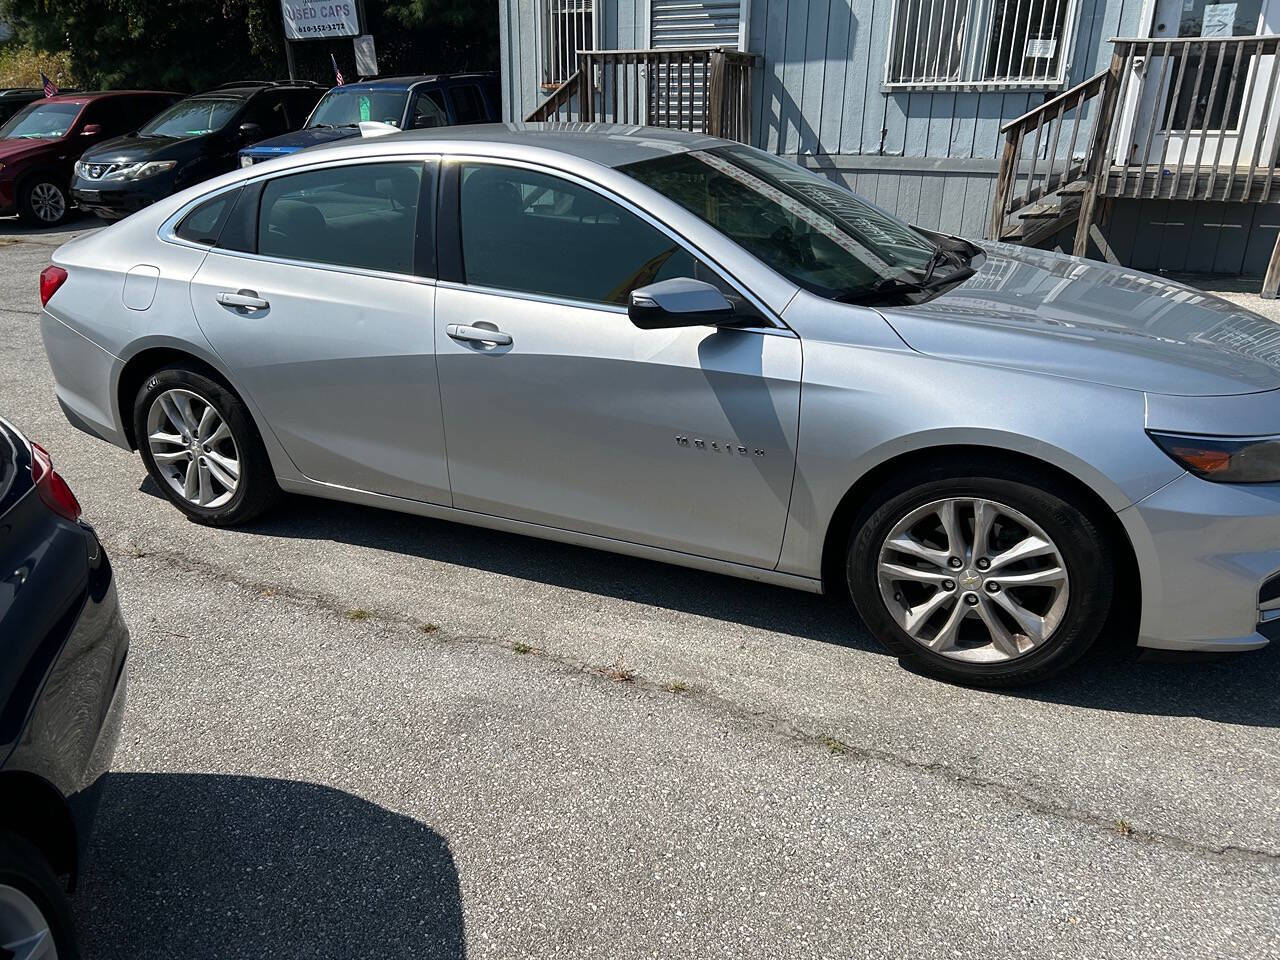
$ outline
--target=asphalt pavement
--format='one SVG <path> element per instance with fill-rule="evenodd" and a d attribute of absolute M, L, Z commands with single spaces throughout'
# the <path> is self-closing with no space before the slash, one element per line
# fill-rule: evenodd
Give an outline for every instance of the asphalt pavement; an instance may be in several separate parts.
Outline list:
<path fill-rule="evenodd" d="M 189 523 L 160 497 L 137 457 L 76 432 L 60 415 L 39 336 L 37 276 L 57 244 L 93 221 L 57 234 L 25 233 L 0 220 L 0 413 L 48 448 L 108 546 L 133 639 L 130 706 L 76 908 L 89 958 L 842 957 L 1280 958 L 1280 648 L 1213 662 L 1098 658 L 1069 678 L 1018 694 L 951 687 L 910 673 L 879 648 L 844 602 L 613 555 L 366 508 L 295 498 L 250 527 L 220 531 Z"/>

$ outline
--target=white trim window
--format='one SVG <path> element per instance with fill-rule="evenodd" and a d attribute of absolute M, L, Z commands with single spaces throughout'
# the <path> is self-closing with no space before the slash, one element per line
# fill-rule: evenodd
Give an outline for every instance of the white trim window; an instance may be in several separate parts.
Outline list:
<path fill-rule="evenodd" d="M 543 84 L 545 88 L 555 88 L 566 82 L 577 69 L 578 52 L 595 49 L 594 0 L 544 0 L 542 7 L 543 49 Z"/>
<path fill-rule="evenodd" d="M 888 87 L 944 88 L 993 87 L 1052 88 L 1066 82 L 1070 47 L 1078 14 L 1078 0 L 894 0 L 893 27 L 884 80 Z"/>

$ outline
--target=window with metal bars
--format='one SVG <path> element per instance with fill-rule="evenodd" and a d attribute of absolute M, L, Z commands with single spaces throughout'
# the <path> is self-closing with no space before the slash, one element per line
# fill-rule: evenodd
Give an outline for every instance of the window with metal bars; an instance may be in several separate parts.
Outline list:
<path fill-rule="evenodd" d="M 894 0 L 893 28 L 885 77 L 886 85 L 909 87 L 1054 87 L 1065 83 L 1070 42 L 1078 12 L 1078 0 Z"/>
<path fill-rule="evenodd" d="M 566 82 L 577 69 L 578 52 L 594 49 L 594 0 L 545 0 L 543 11 L 543 88 L 555 88 Z"/>

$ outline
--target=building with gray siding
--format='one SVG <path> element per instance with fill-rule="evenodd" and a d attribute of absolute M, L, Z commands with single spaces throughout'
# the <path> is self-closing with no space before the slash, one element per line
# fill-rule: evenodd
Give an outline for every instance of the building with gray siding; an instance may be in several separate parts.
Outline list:
<path fill-rule="evenodd" d="M 671 125 L 730 135 L 824 172 L 901 217 L 930 229 L 1087 251 L 1146 269 L 1262 275 L 1280 234 L 1280 135 L 1280 0 L 876 0 L 500 0 L 504 116 L 511 120 L 549 118 Z"/>

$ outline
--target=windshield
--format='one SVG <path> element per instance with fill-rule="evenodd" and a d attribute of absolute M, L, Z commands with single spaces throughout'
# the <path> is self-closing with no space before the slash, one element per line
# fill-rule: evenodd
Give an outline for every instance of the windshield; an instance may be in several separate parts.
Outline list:
<path fill-rule="evenodd" d="M 82 108 L 82 104 L 69 102 L 45 103 L 36 102 L 26 107 L 11 118 L 0 130 L 0 138 L 9 139 L 54 139 L 64 137 Z"/>
<path fill-rule="evenodd" d="M 400 126 L 408 94 L 404 91 L 386 91 L 352 90 L 339 87 L 328 92 L 315 108 L 308 123 L 309 127 L 351 126 L 363 121 L 377 121 Z"/>
<path fill-rule="evenodd" d="M 696 214 L 801 288 L 830 299 L 854 300 L 884 286 L 898 283 L 916 285 L 928 278 L 939 247 L 921 233 L 824 178 L 781 159 L 744 146 L 726 146 L 704 151 L 693 151 L 625 165 L 619 169 Z"/>
<path fill-rule="evenodd" d="M 152 119 L 138 131 L 143 136 L 180 138 L 203 135 L 219 130 L 228 123 L 245 102 L 239 99 L 193 98 L 179 102 Z"/>

